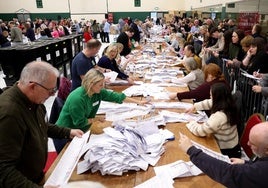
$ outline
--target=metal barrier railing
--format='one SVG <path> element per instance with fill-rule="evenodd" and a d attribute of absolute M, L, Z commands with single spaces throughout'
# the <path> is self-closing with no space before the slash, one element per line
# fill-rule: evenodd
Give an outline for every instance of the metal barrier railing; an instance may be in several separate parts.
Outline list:
<path fill-rule="evenodd" d="M 264 115 L 265 117 L 268 116 L 267 111 L 268 106 L 266 106 L 268 103 L 265 102 L 266 98 L 261 95 L 263 94 L 259 93 L 256 93 L 252 91 L 252 87 L 253 85 L 257 85 L 259 84 L 255 78 L 249 77 L 245 74 L 242 72 L 245 72 L 238 67 L 227 67 L 225 61 L 223 61 L 222 67 L 222 71 L 224 75 L 226 80 L 230 85 L 233 91 L 236 92 L 237 90 L 241 92 L 242 94 L 242 104 L 241 110 L 242 108 L 243 119 L 245 123 L 249 117 L 254 113 L 260 113 Z"/>

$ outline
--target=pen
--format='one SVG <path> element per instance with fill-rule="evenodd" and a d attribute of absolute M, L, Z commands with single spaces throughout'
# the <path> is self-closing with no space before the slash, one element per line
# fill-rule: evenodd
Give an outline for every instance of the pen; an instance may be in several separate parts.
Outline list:
<path fill-rule="evenodd" d="M 257 71 L 257 75 L 259 73 L 260 69 L 258 69 Z"/>

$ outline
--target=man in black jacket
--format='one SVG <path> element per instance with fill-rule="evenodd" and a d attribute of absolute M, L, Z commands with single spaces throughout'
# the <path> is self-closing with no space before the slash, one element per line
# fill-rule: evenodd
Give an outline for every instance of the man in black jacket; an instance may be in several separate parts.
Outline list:
<path fill-rule="evenodd" d="M 43 104 L 46 100 L 46 99 L 55 94 L 56 90 L 57 77 L 59 74 L 58 70 L 51 65 L 45 62 L 33 62 L 26 65 L 22 71 L 19 82 L 5 91 L 0 96 L 0 188 L 30 188 L 40 188 L 44 186 L 40 185 L 44 176 L 43 172 L 46 162 L 48 149 L 47 144 L 48 140 L 48 136 L 52 138 L 72 138 L 75 136 L 81 137 L 83 133 L 80 129 L 70 129 L 61 127 L 48 123 L 46 116 L 46 110 Z M 52 186 L 46 186 L 46 188 L 52 188 Z"/>
<path fill-rule="evenodd" d="M 201 170 L 211 178 L 229 188 L 253 188 L 257 187 L 259 188 L 263 188 L 267 187 L 268 183 L 267 175 L 268 171 L 268 122 L 264 122 L 256 125 L 250 131 L 248 144 L 251 148 L 253 152 L 258 158 L 253 161 L 245 161 L 241 159 L 235 158 L 231 158 L 231 164 L 222 161 L 217 159 L 210 156 L 193 146 L 189 138 L 184 135 L 180 134 L 179 147 L 184 151 L 190 156 L 190 160 Z"/>
<path fill-rule="evenodd" d="M 117 41 L 119 43 L 123 44 L 124 47 L 123 48 L 122 52 L 119 54 L 122 56 L 126 56 L 131 52 L 131 48 L 132 44 L 130 39 L 132 39 L 130 38 L 134 35 L 134 31 L 133 28 L 130 27 L 127 29 L 118 36 Z"/>

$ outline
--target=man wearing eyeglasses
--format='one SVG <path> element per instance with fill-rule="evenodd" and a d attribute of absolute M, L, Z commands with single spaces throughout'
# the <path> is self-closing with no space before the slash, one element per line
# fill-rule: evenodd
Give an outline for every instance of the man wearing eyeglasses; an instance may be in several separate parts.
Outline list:
<path fill-rule="evenodd" d="M 72 129 L 62 128 L 48 123 L 46 116 L 46 110 L 43 104 L 49 97 L 55 94 L 56 88 L 57 78 L 59 74 L 58 70 L 46 62 L 31 62 L 25 66 L 21 73 L 19 82 L 4 92 L 0 96 L 0 187 L 21 187 L 30 188 L 41 187 L 40 183 L 43 178 L 43 169 L 46 163 L 48 148 L 47 149 L 48 136 L 52 138 L 72 138 L 75 136 L 81 137 L 83 132 L 77 129 Z"/>

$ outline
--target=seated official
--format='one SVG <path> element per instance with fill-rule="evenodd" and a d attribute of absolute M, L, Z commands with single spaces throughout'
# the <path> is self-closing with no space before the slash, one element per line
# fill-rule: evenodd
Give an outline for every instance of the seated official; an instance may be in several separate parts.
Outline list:
<path fill-rule="evenodd" d="M 210 110 L 211 114 L 209 118 L 206 122 L 200 124 L 199 122 L 193 121 L 189 122 L 186 126 L 194 135 L 202 137 L 212 134 L 214 135 L 219 146 L 221 150 L 222 154 L 227 155 L 231 158 L 232 157 L 241 158 L 241 148 L 239 144 L 239 140 L 237 128 L 237 124 L 239 123 L 238 111 L 230 89 L 226 84 L 222 83 L 216 83 L 211 86 L 211 99 L 207 99 L 203 101 L 194 104 L 193 108 L 189 109 L 188 108 L 188 112 L 192 112 L 195 110 Z"/>
<path fill-rule="evenodd" d="M 117 78 L 124 79 L 122 80 L 126 80 L 130 83 L 128 84 L 133 84 L 134 82 L 135 81 L 123 72 L 121 72 L 117 64 L 116 59 L 116 58 L 118 54 L 118 45 L 113 43 L 109 45 L 104 54 L 105 55 L 101 57 L 98 63 L 98 66 L 103 68 L 105 69 L 109 69 L 118 73 L 118 74 Z"/>
<path fill-rule="evenodd" d="M 190 90 L 196 89 L 199 86 L 204 83 L 204 75 L 202 70 L 198 68 L 198 66 L 196 62 L 193 57 L 189 57 L 184 60 L 183 64 L 188 73 L 186 76 L 179 78 L 172 79 L 172 82 L 175 83 L 182 83 L 187 84 Z"/>
<path fill-rule="evenodd" d="M 119 103 L 128 102 L 133 102 L 139 104 L 149 103 L 146 101 L 142 101 L 126 97 L 126 95 L 122 93 L 119 93 L 107 90 L 103 88 L 104 86 L 105 79 L 104 75 L 100 71 L 93 68 L 88 71 L 82 81 L 82 85 L 75 90 L 70 93 L 65 102 L 59 117 L 56 123 L 59 127 L 77 128 L 85 132 L 89 130 L 94 120 L 96 114 L 100 105 L 101 101 L 106 101 Z M 57 152 L 59 152 L 66 143 L 67 139 L 63 140 L 53 139 Z"/>
<path fill-rule="evenodd" d="M 256 125 L 250 131 L 248 144 L 251 148 L 253 152 L 257 157 L 254 161 L 245 161 L 241 159 L 237 158 L 231 158 L 231 164 L 222 161 L 212 157 L 208 155 L 201 150 L 192 145 L 191 141 L 187 136 L 180 134 L 180 138 L 179 143 L 180 148 L 190 156 L 190 159 L 193 163 L 195 165 L 207 175 L 214 180 L 220 183 L 229 188 L 266 188 L 268 184 L 268 179 L 266 178 L 268 171 L 268 150 L 267 152 L 268 144 L 268 123 L 264 122 Z"/>
<path fill-rule="evenodd" d="M 117 39 L 117 42 L 123 44 L 123 49 L 120 54 L 122 56 L 126 56 L 131 53 L 131 48 L 132 44 L 130 39 L 132 39 L 130 38 L 134 35 L 134 31 L 133 28 L 129 27 L 123 32 L 121 33 L 120 34 Z"/>
<path fill-rule="evenodd" d="M 206 65 L 204 69 L 204 72 L 205 82 L 195 89 L 190 91 L 176 93 L 172 93 L 169 95 L 170 99 L 175 99 L 177 96 L 178 100 L 187 99 L 195 99 L 195 102 L 198 102 L 210 98 L 210 88 L 213 84 L 222 82 L 228 85 L 228 84 L 225 80 L 224 75 L 223 75 L 219 66 L 213 63 L 209 63 L 211 64 Z"/>

